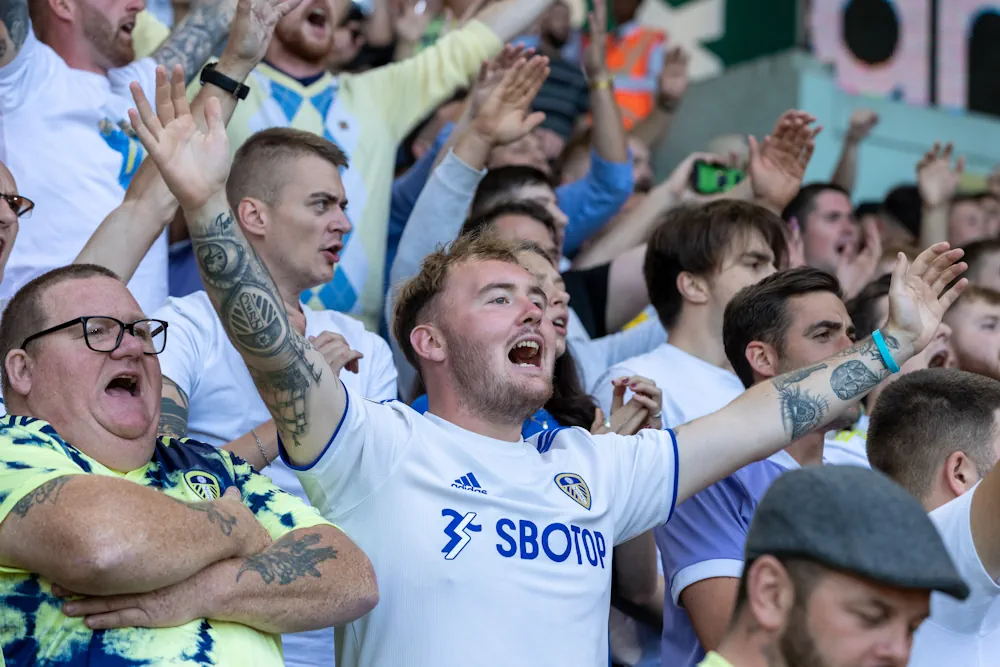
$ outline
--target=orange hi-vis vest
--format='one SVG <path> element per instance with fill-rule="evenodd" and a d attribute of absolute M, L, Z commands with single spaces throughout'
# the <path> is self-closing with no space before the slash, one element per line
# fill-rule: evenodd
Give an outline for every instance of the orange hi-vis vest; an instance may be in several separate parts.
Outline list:
<path fill-rule="evenodd" d="M 662 68 L 666 38 L 665 32 L 632 22 L 622 26 L 614 33 L 608 35 L 606 58 L 610 73 L 614 76 L 615 94 L 626 128 L 630 129 L 640 120 L 646 117 L 654 109 L 658 78 Z M 584 40 L 585 47 L 589 40 L 585 35 Z"/>

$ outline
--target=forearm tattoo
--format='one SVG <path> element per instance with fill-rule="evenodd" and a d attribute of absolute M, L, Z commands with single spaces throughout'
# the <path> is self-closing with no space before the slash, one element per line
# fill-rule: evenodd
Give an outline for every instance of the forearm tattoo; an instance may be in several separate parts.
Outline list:
<path fill-rule="evenodd" d="M 828 398 L 814 389 L 810 391 L 799 384 L 817 371 L 827 369 L 829 364 L 823 363 L 784 374 L 773 379 L 772 383 L 778 393 L 781 416 L 787 432 L 795 440 L 821 427 L 829 421 L 828 415 L 830 404 Z M 870 337 L 834 355 L 833 359 L 860 355 L 862 359 L 851 359 L 835 367 L 830 375 L 830 386 L 835 396 L 844 401 L 852 401 L 860 398 L 890 374 L 874 341 Z M 891 336 L 885 336 L 886 344 L 893 349 L 899 349 L 898 340 Z M 872 368 L 869 360 L 878 364 L 877 370 Z"/>
<path fill-rule="evenodd" d="M 214 49 L 227 34 L 231 19 L 222 8 L 223 0 L 217 0 L 194 7 L 152 56 L 155 61 L 171 71 L 176 64 L 181 64 L 184 69 L 186 83 L 190 83 L 198 74 L 211 55 Z"/>
<path fill-rule="evenodd" d="M 5 26 L 15 53 L 19 51 L 26 40 L 29 22 L 28 0 L 0 0 L 0 20 Z M 7 55 L 8 46 L 7 41 L 0 39 L 0 59 Z"/>
<path fill-rule="evenodd" d="M 307 431 L 306 392 L 322 380 L 322 369 L 308 359 L 305 352 L 312 346 L 291 327 L 278 290 L 264 264 L 236 227 L 231 211 L 226 210 L 202 230 L 199 225 L 190 225 L 190 232 L 206 289 L 213 298 L 228 336 L 243 358 L 260 393 L 282 435 L 291 437 L 289 445 L 300 446 L 300 437 Z"/>
<path fill-rule="evenodd" d="M 185 437 L 187 430 L 189 407 L 189 400 L 187 394 L 169 378 L 163 377 L 164 388 L 170 387 L 178 394 L 178 400 L 171 396 L 164 395 L 161 399 L 161 412 L 158 429 L 158 435 L 178 439 Z"/>
<path fill-rule="evenodd" d="M 210 502 L 206 503 L 195 503 L 188 506 L 195 511 L 204 512 L 209 522 L 218 526 L 222 534 L 227 537 L 231 536 L 234 528 L 238 522 L 237 518 L 231 514 L 220 509 L 216 504 Z"/>
<path fill-rule="evenodd" d="M 273 584 L 286 585 L 306 576 L 320 579 L 321 573 L 316 567 L 319 563 L 337 558 L 337 552 L 332 546 L 315 547 L 321 540 L 319 533 L 310 533 L 297 539 L 287 538 L 280 540 L 271 547 L 260 553 L 246 558 L 238 571 L 236 581 L 240 580 L 244 573 L 253 571 L 258 573 L 265 584 Z"/>
<path fill-rule="evenodd" d="M 23 519 L 33 507 L 47 503 L 54 505 L 57 503 L 60 492 L 67 482 L 70 480 L 71 476 L 65 476 L 47 481 L 26 495 L 13 506 L 12 511 Z"/>

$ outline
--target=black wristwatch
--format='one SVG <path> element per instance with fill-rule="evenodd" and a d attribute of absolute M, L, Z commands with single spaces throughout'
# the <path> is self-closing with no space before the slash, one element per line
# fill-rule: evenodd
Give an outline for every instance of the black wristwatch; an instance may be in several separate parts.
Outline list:
<path fill-rule="evenodd" d="M 250 89 L 247 85 L 240 83 L 228 76 L 217 71 L 216 67 L 217 63 L 212 62 L 205 65 L 200 74 L 200 81 L 202 85 L 209 83 L 229 93 L 240 100 L 246 99 Z"/>

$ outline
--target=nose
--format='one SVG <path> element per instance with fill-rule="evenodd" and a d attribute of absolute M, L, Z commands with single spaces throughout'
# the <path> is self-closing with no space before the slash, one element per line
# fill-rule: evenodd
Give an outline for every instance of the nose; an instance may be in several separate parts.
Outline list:
<path fill-rule="evenodd" d="M 11 226 L 17 223 L 18 218 L 13 209 L 6 199 L 0 198 L 0 223 L 4 226 Z"/>
<path fill-rule="evenodd" d="M 907 664 L 912 646 L 912 637 L 905 628 L 901 631 L 893 632 L 892 636 L 886 638 L 886 641 L 881 644 L 878 657 L 888 663 L 897 667 L 902 667 Z"/>
<path fill-rule="evenodd" d="M 332 231 L 340 232 L 345 235 L 351 233 L 353 226 L 349 218 L 344 210 L 338 207 L 335 214 L 332 219 L 330 227 Z"/>
<path fill-rule="evenodd" d="M 540 322 L 544 312 L 528 295 L 522 298 L 524 303 L 521 319 L 519 320 L 520 324 L 528 324 Z"/>
<path fill-rule="evenodd" d="M 570 297 L 569 293 L 564 290 L 554 291 L 551 301 L 551 306 L 561 306 L 568 305 Z"/>
<path fill-rule="evenodd" d="M 949 325 L 943 322 L 941 322 L 938 327 L 935 334 L 935 338 L 944 342 L 950 341 L 953 331 Z"/>
<path fill-rule="evenodd" d="M 119 346 L 111 353 L 112 357 L 117 359 L 124 358 L 140 358 L 144 355 L 143 348 L 143 344 L 133 335 L 127 331 L 123 332 L 122 339 Z"/>

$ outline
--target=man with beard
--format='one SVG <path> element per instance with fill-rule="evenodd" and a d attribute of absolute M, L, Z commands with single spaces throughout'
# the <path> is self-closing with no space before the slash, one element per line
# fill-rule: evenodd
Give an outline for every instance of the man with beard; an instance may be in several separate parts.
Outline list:
<path fill-rule="evenodd" d="M 831 466 L 797 470 L 785 474 L 772 485 L 758 507 L 746 539 L 746 567 L 740 583 L 734 616 L 717 651 L 709 654 L 699 667 L 755 667 L 766 665 L 789 667 L 903 667 L 908 663 L 914 632 L 930 613 L 930 596 L 956 604 L 940 593 L 962 600 L 969 596 L 969 588 L 959 574 L 935 527 L 917 502 L 905 490 L 881 474 L 860 468 Z M 954 653 L 943 653 L 935 666 L 954 658 Z M 955 665 L 976 664 L 960 660 Z"/>
<path fill-rule="evenodd" d="M 20 243 L 10 259 L 0 297 L 9 298 L 19 287 L 47 270 L 70 263 L 105 216 L 120 203 L 145 154 L 128 125 L 126 111 L 130 103 L 129 82 L 137 80 L 145 91 L 153 91 L 155 67 L 160 63 L 170 69 L 179 64 L 194 77 L 233 22 L 233 4 L 225 0 L 210 0 L 197 4 L 151 57 L 136 61 L 132 35 L 137 15 L 144 7 L 142 0 L 0 0 L 0 140 L 9 169 L 37 202 L 31 225 L 23 230 Z M 167 297 L 167 249 L 165 234 L 139 269 L 131 287 L 142 306 L 150 313 Z M 227 48 L 217 68 L 217 73 L 241 82 L 263 54 L 255 52 L 261 35 L 242 30 Z M 258 9 L 255 20 L 275 11 L 281 1 L 244 0 Z M 212 84 L 207 91 L 223 98 L 225 107 L 235 107 L 236 97 Z"/>
<path fill-rule="evenodd" d="M 829 433 L 824 444 L 824 460 L 827 464 L 850 465 L 869 467 L 866 444 L 870 413 L 874 408 L 886 386 L 902 375 L 926 368 L 957 367 L 958 361 L 952 340 L 953 331 L 947 320 L 943 319 L 926 348 L 905 363 L 900 365 L 900 372 L 891 379 L 876 386 L 862 402 L 864 408 L 856 423 L 849 429 Z M 859 295 L 847 302 L 848 311 L 857 331 L 874 330 L 886 323 L 889 310 L 891 275 L 885 275 L 866 286 Z"/>
<path fill-rule="evenodd" d="M 382 664 L 464 666 L 472 655 L 485 655 L 498 664 L 598 664 L 606 659 L 611 549 L 670 518 L 675 505 L 737 469 L 781 450 L 800 435 L 826 426 L 929 342 L 942 316 L 968 283 L 945 289 L 965 268 L 959 250 L 940 243 L 894 269 L 889 323 L 822 364 L 754 387 L 721 411 L 671 431 L 647 429 L 634 436 L 592 435 L 580 429 L 552 429 L 524 441 L 520 427 L 551 396 L 556 337 L 540 282 L 519 263 L 512 245 L 489 238 L 462 238 L 427 257 L 419 274 L 401 288 L 392 326 L 394 334 L 427 386 L 429 413 L 421 417 L 401 403 L 372 403 L 344 388 L 320 354 L 291 325 L 274 282 L 237 225 L 224 193 L 232 156 L 216 104 L 207 107 L 207 134 L 187 114 L 183 98 L 157 104 L 161 120 L 136 88 L 137 111 L 130 114 L 135 129 L 185 212 L 207 290 L 279 430 L 281 456 L 297 473 L 309 497 L 327 517 L 341 522 L 371 557 L 384 593 L 376 611 L 338 630 L 338 664 L 342 667 Z"/>
<path fill-rule="evenodd" d="M 824 434 L 822 430 L 803 434 L 787 447 L 764 460 L 753 463 L 700 492 L 679 507 L 669 524 L 654 529 L 671 595 L 664 603 L 664 618 L 662 664 L 689 667 L 696 665 L 708 651 L 718 647 L 731 618 L 743 565 L 743 554 L 752 515 L 770 485 L 787 471 L 822 463 Z M 768 382 L 783 373 L 800 368 L 806 369 L 852 345 L 855 335 L 836 279 L 823 271 L 805 267 L 778 272 L 738 292 L 726 307 L 722 336 L 726 355 L 745 388 Z M 857 406 L 844 413 L 840 422 L 849 427 L 858 418 Z"/>
<path fill-rule="evenodd" d="M 408 60 L 355 75 L 345 73 L 334 75 L 326 67 L 342 7 L 330 0 L 305 0 L 279 22 L 263 63 L 249 76 L 250 95 L 238 108 L 228 129 L 234 151 L 256 131 L 272 127 L 289 127 L 318 134 L 337 145 L 348 158 L 352 167 L 343 173 L 344 186 L 352 207 L 347 213 L 355 230 L 347 239 L 333 280 L 305 292 L 302 299 L 313 308 L 335 310 L 361 317 L 369 330 L 377 331 L 384 298 L 384 274 L 391 189 L 397 147 L 415 125 L 478 73 L 482 62 L 500 51 L 504 43 L 529 26 L 552 0 L 506 0 L 490 5 L 462 28 L 452 32 Z"/>

